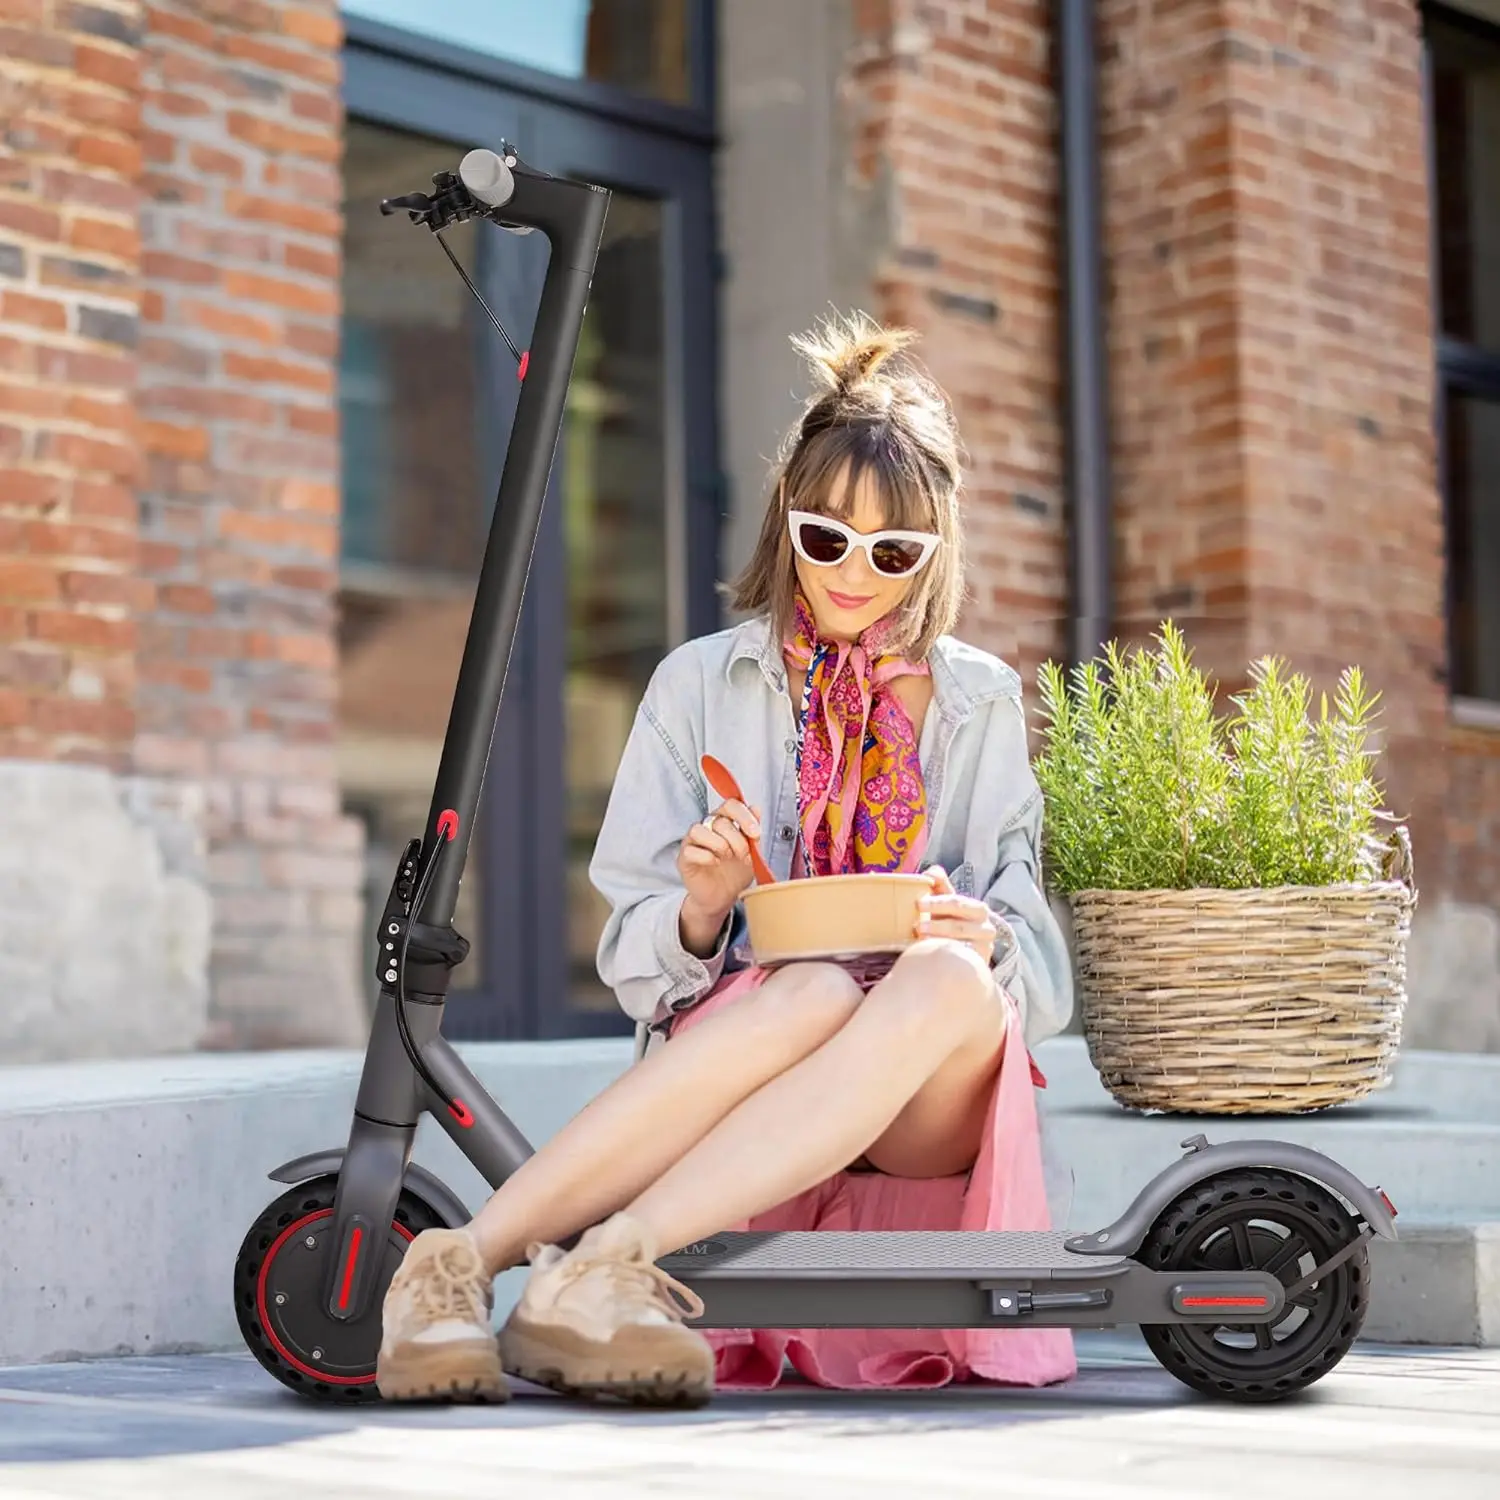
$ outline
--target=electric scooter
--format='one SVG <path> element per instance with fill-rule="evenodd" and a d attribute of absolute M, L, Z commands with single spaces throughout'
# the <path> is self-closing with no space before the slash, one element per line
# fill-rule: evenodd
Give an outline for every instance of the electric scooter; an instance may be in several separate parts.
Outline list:
<path fill-rule="evenodd" d="M 425 191 L 385 200 L 380 206 L 432 231 L 482 306 L 483 299 L 440 235 L 449 225 L 478 217 L 511 232 L 543 231 L 551 248 L 530 352 L 521 353 L 485 305 L 516 360 L 520 392 L 425 832 L 405 847 L 379 922 L 377 970 L 379 993 L 347 1143 L 278 1166 L 269 1178 L 289 1186 L 248 1229 L 234 1267 L 234 1302 L 243 1339 L 264 1368 L 289 1388 L 311 1398 L 347 1403 L 374 1401 L 383 1296 L 408 1244 L 423 1228 L 463 1226 L 471 1216 L 453 1191 L 410 1159 L 419 1119 L 430 1112 L 492 1188 L 500 1186 L 534 1149 L 440 1033 L 450 976 L 469 951 L 452 922 L 608 203 L 606 189 L 538 171 L 503 142 L 499 151 L 473 150 Z M 1348 1352 L 1365 1319 L 1370 1289 L 1368 1241 L 1396 1237 L 1391 1200 L 1321 1153 L 1273 1140 L 1210 1145 L 1200 1134 L 1106 1227 L 1094 1232 L 724 1232 L 664 1256 L 659 1264 L 704 1299 L 699 1328 L 990 1328 L 1139 1326 L 1150 1350 L 1180 1382 L 1209 1395 L 1245 1402 L 1277 1401 L 1326 1375 Z"/>

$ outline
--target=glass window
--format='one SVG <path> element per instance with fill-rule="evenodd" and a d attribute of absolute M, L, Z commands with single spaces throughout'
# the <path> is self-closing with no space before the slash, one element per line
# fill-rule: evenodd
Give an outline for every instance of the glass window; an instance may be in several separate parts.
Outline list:
<path fill-rule="evenodd" d="M 664 422 L 665 397 L 662 209 L 655 201 L 618 191 L 613 195 L 577 355 L 559 452 L 568 588 L 568 653 L 565 689 L 567 865 L 571 1004 L 580 1009 L 613 1011 L 618 1002 L 599 980 L 594 957 L 608 908 L 588 880 L 588 866 L 625 741 L 652 672 L 668 649 L 668 558 L 664 519 L 667 479 Z"/>
<path fill-rule="evenodd" d="M 1446 474 L 1450 532 L 1449 550 L 1450 586 L 1453 615 L 1451 624 L 1453 692 L 1461 697 L 1500 701 L 1500 399 L 1484 399 L 1449 391 L 1446 413 Z"/>
<path fill-rule="evenodd" d="M 433 173 L 453 167 L 454 146 L 352 119 L 345 133 L 342 350 L 340 378 L 343 459 L 339 751 L 344 806 L 366 824 L 368 929 L 383 904 L 404 843 L 423 833 L 486 535 L 477 421 L 482 312 L 427 231 L 415 232 L 404 216 L 381 217 L 379 199 L 429 182 Z M 483 963 L 478 897 L 481 832 L 476 829 L 455 924 L 474 947 L 455 977 L 455 989 L 477 986 Z M 445 237 L 471 276 L 475 274 L 476 224 L 446 230 Z"/>
<path fill-rule="evenodd" d="M 566 77 L 592 79 L 675 104 L 692 104 L 689 31 L 692 8 L 703 0 L 343 0 L 344 14 L 400 27 L 432 38 Z"/>
<path fill-rule="evenodd" d="M 1438 224 L 1440 287 L 1443 331 L 1448 337 L 1500 355 L 1500 28 L 1482 28 L 1433 17 L 1429 23 L 1432 71 L 1433 142 L 1436 161 L 1435 207 Z"/>

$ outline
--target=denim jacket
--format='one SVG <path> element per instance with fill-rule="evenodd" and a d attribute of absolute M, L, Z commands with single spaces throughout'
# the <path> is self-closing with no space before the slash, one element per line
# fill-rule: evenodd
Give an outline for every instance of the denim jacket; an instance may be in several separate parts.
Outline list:
<path fill-rule="evenodd" d="M 763 854 L 777 878 L 789 878 L 796 838 L 795 693 L 764 615 L 673 649 L 654 671 L 625 746 L 590 866 L 590 880 L 612 907 L 597 948 L 598 971 L 629 1017 L 656 1031 L 707 993 L 724 973 L 751 963 L 742 904 L 737 905 L 715 952 L 703 960 L 686 951 L 680 939 L 679 912 L 684 893 L 675 860 L 683 836 L 716 802 L 699 769 L 702 754 L 714 754 L 735 773 L 748 803 L 761 813 Z M 1040 885 L 1042 798 L 1029 762 L 1018 674 L 998 658 L 945 635 L 929 654 L 933 694 L 921 737 L 928 826 L 923 865 L 942 865 L 961 894 L 980 895 L 1004 921 L 994 960 L 997 980 L 1016 1001 L 1029 1047 L 1064 1028 L 1074 1005 L 1071 966 L 1066 942 Z"/>

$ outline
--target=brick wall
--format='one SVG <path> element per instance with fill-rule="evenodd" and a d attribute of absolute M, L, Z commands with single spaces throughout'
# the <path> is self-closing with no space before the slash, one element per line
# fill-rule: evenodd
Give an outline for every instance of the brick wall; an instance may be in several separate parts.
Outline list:
<path fill-rule="evenodd" d="M 139 615 L 151 606 L 151 588 L 139 579 L 136 507 L 131 487 L 141 474 L 131 393 L 136 378 L 141 154 L 137 136 L 140 105 L 139 4 L 0 0 L 0 689 L 0 757 L 76 761 L 122 769 L 129 764 L 135 713 L 135 652 Z"/>
<path fill-rule="evenodd" d="M 1436 885 L 1444 883 L 1446 766 L 1432 748 L 1447 738 L 1442 610 L 1443 536 L 1434 467 L 1426 182 L 1416 8 L 1389 0 L 1320 0 L 1290 8 L 1233 0 L 1187 6 L 1108 0 L 1103 7 L 1105 159 L 1121 614 L 1141 617 L 1169 610 L 1214 637 L 1214 667 L 1234 682 L 1239 664 L 1264 652 L 1283 654 L 1325 686 L 1351 661 L 1384 693 L 1385 772 L 1392 806 L 1412 820 L 1422 865 Z"/>
<path fill-rule="evenodd" d="M 140 769 L 200 779 L 208 787 L 214 896 L 214 1039 L 225 1044 L 290 1044 L 352 1037 L 358 1027 L 350 964 L 359 924 L 359 824 L 341 817 L 333 745 L 337 709 L 334 625 L 339 499 L 337 376 L 341 181 L 340 26 L 333 0 L 289 4 L 263 0 L 154 5 L 142 53 L 144 174 L 139 408 L 145 468 L 141 491 L 142 570 L 156 587 L 156 606 L 141 623 L 138 758 Z"/>
<path fill-rule="evenodd" d="M 862 183 L 882 182 L 890 201 L 892 246 L 872 275 L 879 316 L 920 330 L 919 352 L 953 399 L 970 459 L 965 522 L 974 585 L 962 629 L 975 642 L 1019 662 L 1029 684 L 1040 658 L 1064 650 L 1067 589 L 1058 361 L 1055 113 L 1049 69 L 1049 7 L 1038 0 L 925 4 L 854 0 L 855 35 L 844 86 L 854 174 Z"/>
<path fill-rule="evenodd" d="M 0 761 L 92 763 L 119 776 L 118 828 L 90 782 L 91 814 L 124 847 L 143 823 L 180 879 L 185 847 L 206 826 L 213 907 L 212 992 L 207 1045 L 264 1045 L 350 1041 L 359 1037 L 359 825 L 341 816 L 333 744 L 336 717 L 334 623 L 339 504 L 336 384 L 340 214 L 339 25 L 335 0 L 167 0 L 151 6 L 127 0 L 0 0 L 0 727 Z M 46 796 L 66 807 L 66 787 L 33 777 Z"/>

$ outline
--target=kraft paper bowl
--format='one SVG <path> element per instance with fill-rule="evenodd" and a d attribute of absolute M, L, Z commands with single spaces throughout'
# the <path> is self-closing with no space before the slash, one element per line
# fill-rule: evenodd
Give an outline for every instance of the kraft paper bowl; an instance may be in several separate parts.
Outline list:
<path fill-rule="evenodd" d="M 870 872 L 783 881 L 752 887 L 743 897 L 750 943 L 757 965 L 770 965 L 807 960 L 845 959 L 870 954 L 901 953 L 915 941 L 920 899 L 934 890 L 930 880 L 922 875 Z"/>

